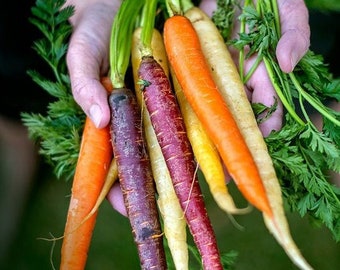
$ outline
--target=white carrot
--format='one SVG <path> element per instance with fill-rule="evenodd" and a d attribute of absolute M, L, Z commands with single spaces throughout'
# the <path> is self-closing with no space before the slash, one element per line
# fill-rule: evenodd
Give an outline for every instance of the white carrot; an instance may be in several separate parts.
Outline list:
<path fill-rule="evenodd" d="M 260 175 L 264 185 L 273 214 L 273 218 L 264 214 L 264 220 L 267 227 L 281 245 L 287 254 L 296 265 L 302 269 L 313 269 L 304 258 L 292 238 L 284 211 L 281 190 L 271 158 L 268 152 L 266 144 L 260 131 L 250 104 L 244 91 L 244 87 L 239 76 L 237 69 L 223 40 L 217 29 L 209 17 L 198 8 L 194 7 L 187 11 L 185 15 L 191 20 L 200 40 L 202 49 L 204 53 L 214 79 L 237 123 L 259 169 Z"/>

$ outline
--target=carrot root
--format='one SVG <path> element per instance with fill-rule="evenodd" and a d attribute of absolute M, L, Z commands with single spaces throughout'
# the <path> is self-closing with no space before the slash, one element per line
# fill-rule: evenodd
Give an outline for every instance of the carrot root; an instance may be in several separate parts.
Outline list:
<path fill-rule="evenodd" d="M 187 221 L 189 229 L 202 258 L 203 266 L 206 269 L 222 269 L 218 248 L 214 233 L 205 207 L 197 177 L 195 174 L 196 167 L 190 143 L 187 137 L 185 126 L 175 97 L 173 93 L 168 79 L 161 67 L 153 57 L 144 57 L 139 68 L 139 76 L 142 81 L 146 82 L 143 89 L 144 100 L 160 146 L 168 168 L 170 173 L 174 188 Z"/>
<path fill-rule="evenodd" d="M 302 269 L 312 269 L 311 267 L 303 257 L 293 240 L 289 231 L 289 227 L 285 216 L 280 185 L 270 156 L 261 132 L 258 127 L 253 111 L 244 90 L 244 86 L 241 80 L 236 67 L 224 42 L 216 27 L 211 20 L 203 11 L 196 7 L 187 11 L 185 14 L 191 21 L 198 35 L 202 49 L 214 79 L 227 105 L 234 116 L 236 121 L 252 155 L 258 168 L 262 168 L 259 172 L 273 213 L 269 216 L 266 212 L 263 214 L 265 223 L 267 227 L 277 240 L 294 263 Z"/>
<path fill-rule="evenodd" d="M 97 211 L 80 226 L 79 226 L 95 204 L 102 188 L 112 157 L 112 151 L 110 143 L 110 136 L 108 128 L 100 129 L 96 128 L 89 118 L 87 118 L 85 124 L 79 157 L 73 182 L 72 189 L 72 193 L 66 221 L 61 252 L 61 260 L 60 269 L 74 270 L 77 269 L 84 269 L 87 258 L 87 254 L 91 240 L 97 214 Z M 97 159 L 92 159 L 94 155 Z M 88 175 L 92 175 L 91 179 Z"/>
<path fill-rule="evenodd" d="M 152 176 L 149 158 L 144 144 L 144 140 L 142 132 L 140 111 L 135 97 L 131 91 L 125 88 L 120 89 L 114 89 L 110 96 L 109 101 L 111 112 L 111 130 L 112 144 L 114 155 L 117 160 L 119 178 L 125 204 L 132 229 L 133 236 L 138 250 L 141 266 L 142 269 L 166 269 L 166 262 L 162 239 L 162 234 L 156 202 L 154 182 Z"/>
<path fill-rule="evenodd" d="M 150 119 L 149 112 L 145 109 L 145 104 L 139 82 L 138 71 L 142 57 L 141 46 L 141 28 L 134 30 L 131 55 L 133 71 L 137 100 L 142 109 L 143 117 L 143 126 L 144 130 L 153 173 L 157 191 L 159 195 L 157 201 L 159 209 L 163 219 L 163 228 L 164 232 L 174 264 L 176 269 L 184 270 L 188 269 L 189 258 L 187 241 L 186 222 L 184 215 L 173 187 L 171 178 Z M 161 34 L 154 29 L 151 44 L 153 57 L 159 62 L 167 76 L 169 74 L 166 55 Z"/>

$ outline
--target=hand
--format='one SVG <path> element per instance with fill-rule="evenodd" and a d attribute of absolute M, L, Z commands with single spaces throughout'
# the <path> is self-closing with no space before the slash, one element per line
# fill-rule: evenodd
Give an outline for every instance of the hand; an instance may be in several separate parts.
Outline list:
<path fill-rule="evenodd" d="M 309 16 L 307 7 L 305 5 L 303 0 L 278 0 L 278 5 L 281 22 L 281 29 L 282 35 L 277 45 L 276 54 L 281 70 L 287 73 L 293 71 L 295 66 L 308 50 L 310 43 L 310 39 Z M 268 106 L 274 105 L 275 100 L 273 97 L 277 97 L 269 78 L 263 63 L 261 63 L 246 85 L 246 91 L 251 102 L 256 103 L 262 103 Z M 272 130 L 279 130 L 282 125 L 283 108 L 281 103 L 279 103 L 277 109 L 268 120 L 259 125 L 263 135 L 267 137 Z M 211 16 L 216 7 L 216 0 L 202 0 L 200 7 L 209 15 Z M 254 57 L 244 61 L 245 73 L 249 70 L 255 60 Z M 231 50 L 230 50 L 232 54 L 237 54 L 236 50 Z M 237 56 L 233 55 L 234 59 L 237 59 Z M 237 33 L 234 33 L 235 38 Z"/>
<path fill-rule="evenodd" d="M 81 107 L 86 114 L 91 118 L 95 125 L 99 128 L 105 127 L 109 122 L 110 116 L 110 112 L 107 99 L 107 93 L 100 81 L 100 77 L 107 74 L 109 67 L 109 43 L 112 23 L 115 14 L 119 7 L 120 1 L 104 0 L 89 0 L 85 1 L 81 0 L 68 0 L 66 5 L 75 5 L 75 12 L 70 21 L 74 28 L 72 36 L 69 45 L 67 56 L 67 64 L 71 81 L 72 92 L 75 100 Z"/>
<path fill-rule="evenodd" d="M 109 124 L 110 114 L 107 99 L 107 94 L 100 82 L 100 77 L 107 74 L 109 67 L 109 42 L 112 23 L 115 14 L 118 9 L 120 1 L 104 0 L 68 0 L 66 4 L 76 6 L 76 11 L 71 20 L 74 30 L 69 45 L 67 56 L 67 63 L 70 76 L 73 95 L 76 101 L 99 129 Z M 305 53 L 309 46 L 309 37 L 308 12 L 302 0 L 278 0 L 282 24 L 282 36 L 277 48 L 277 56 L 281 69 L 285 72 L 290 72 Z M 272 105 L 275 92 L 266 73 L 265 67 L 261 64 L 247 84 L 247 90 L 252 102 L 260 102 L 268 106 Z M 270 119 L 264 122 L 260 127 L 265 136 L 269 134 L 272 129 L 279 129 L 282 122 L 282 105 L 280 104 L 277 110 Z M 122 214 L 126 215 L 122 194 L 118 183 L 116 183 L 107 197 L 113 207 Z M 215 1 L 203 0 L 201 6 L 210 16 L 216 5 Z M 245 67 L 251 67 L 251 60 L 248 60 Z"/>
<path fill-rule="evenodd" d="M 71 85 L 74 98 L 84 111 L 92 120 L 98 128 L 104 127 L 109 123 L 110 117 L 110 110 L 108 104 L 106 91 L 99 81 L 101 77 L 107 75 L 109 67 L 109 42 L 112 24 L 114 16 L 119 6 L 120 1 L 104 0 L 89 0 L 85 1 L 81 0 L 69 0 L 65 5 L 74 5 L 76 10 L 70 21 L 74 28 L 70 42 L 66 59 L 71 81 Z M 116 182 L 111 189 L 107 197 L 113 208 L 123 215 L 127 216 L 122 194 L 118 181 Z"/>

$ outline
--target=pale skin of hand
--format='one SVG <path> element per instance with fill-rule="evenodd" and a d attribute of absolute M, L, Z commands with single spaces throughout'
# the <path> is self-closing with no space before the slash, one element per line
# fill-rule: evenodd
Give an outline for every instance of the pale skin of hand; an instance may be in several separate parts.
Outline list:
<path fill-rule="evenodd" d="M 303 0 L 278 0 L 278 5 L 281 22 L 281 31 L 282 35 L 280 39 L 276 50 L 276 54 L 281 70 L 287 73 L 293 71 L 294 67 L 307 51 L 310 44 L 310 38 L 309 15 L 308 10 Z M 261 63 L 244 87 L 249 99 L 253 103 L 262 103 L 269 107 L 273 105 L 277 96 L 268 76 L 267 72 L 263 63 Z M 279 102 L 276 110 L 269 119 L 258 126 L 264 136 L 268 136 L 272 130 L 279 130 L 282 125 L 283 108 L 281 103 Z M 210 17 L 216 8 L 216 0 L 203 0 L 200 6 Z M 245 61 L 244 65 L 245 69 L 245 73 L 250 69 L 255 59 L 255 57 Z M 233 55 L 233 58 L 237 61 L 236 51 L 231 49 L 230 51 Z M 237 33 L 234 33 L 234 37 L 237 37 Z"/>
<path fill-rule="evenodd" d="M 68 0 L 65 4 L 75 6 L 75 13 L 70 20 L 74 28 L 67 55 L 67 64 L 70 76 L 73 96 L 77 102 L 98 128 L 102 128 L 109 124 L 110 112 L 107 99 L 107 93 L 99 81 L 101 77 L 107 75 L 109 68 L 109 42 L 112 23 L 114 16 L 120 5 L 120 1 L 106 0 Z M 310 43 L 310 30 L 308 20 L 308 11 L 303 0 L 278 0 L 281 22 L 282 36 L 278 44 L 276 52 L 280 67 L 285 72 L 291 72 L 297 63 L 308 50 Z M 263 64 L 262 63 L 244 87 L 251 102 L 256 103 L 262 103 L 268 106 L 272 105 L 276 96 Z M 283 108 L 280 102 L 277 109 L 270 119 L 259 126 L 265 137 L 273 130 L 281 129 Z M 111 190 L 107 198 L 115 209 L 122 214 L 127 215 L 118 183 Z M 216 7 L 216 0 L 203 0 L 200 7 L 210 16 Z M 245 61 L 245 71 L 251 67 L 253 59 Z"/>

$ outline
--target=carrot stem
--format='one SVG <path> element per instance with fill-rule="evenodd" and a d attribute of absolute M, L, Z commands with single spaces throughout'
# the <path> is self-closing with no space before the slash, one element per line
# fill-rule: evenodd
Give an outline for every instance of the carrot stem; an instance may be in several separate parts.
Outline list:
<path fill-rule="evenodd" d="M 278 83 L 273 69 L 269 59 L 268 58 L 264 56 L 263 59 L 265 65 L 273 86 L 282 103 L 290 115 L 294 118 L 296 122 L 303 126 L 305 125 L 305 123 L 291 106 L 290 104 L 283 93 L 281 89 L 281 87 Z"/>
<path fill-rule="evenodd" d="M 325 117 L 336 125 L 339 126 L 340 126 L 340 121 L 336 119 L 333 115 L 329 114 L 326 107 L 322 104 L 313 98 L 308 92 L 304 90 L 296 78 L 293 72 L 291 73 L 289 73 L 289 75 L 294 85 L 298 91 L 301 96 L 306 100 L 318 111 Z M 303 106 L 300 107 L 303 108 Z"/>
<path fill-rule="evenodd" d="M 143 10 L 142 22 L 141 26 L 142 28 L 141 35 L 141 39 L 143 48 L 142 48 L 144 52 L 143 51 L 142 55 L 152 55 L 152 51 L 151 44 L 154 26 L 154 20 L 156 12 L 157 2 L 157 0 L 147 0 Z"/>
<path fill-rule="evenodd" d="M 131 47 L 131 40 L 134 27 L 134 23 L 141 9 L 144 2 L 143 0 L 123 0 L 113 22 L 111 33 L 110 44 L 110 61 L 111 73 L 110 77 L 114 88 L 122 88 L 125 84 L 124 80 L 126 71 L 128 67 L 129 63 Z"/>

